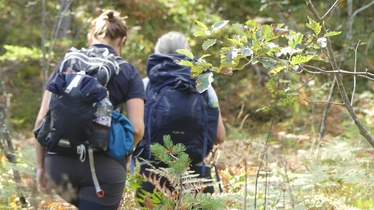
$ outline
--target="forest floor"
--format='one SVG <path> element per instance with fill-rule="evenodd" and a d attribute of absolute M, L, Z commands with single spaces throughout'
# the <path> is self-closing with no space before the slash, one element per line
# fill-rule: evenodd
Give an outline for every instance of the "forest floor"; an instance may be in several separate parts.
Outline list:
<path fill-rule="evenodd" d="M 214 153 L 211 154 L 206 160 L 211 163 L 215 163 L 217 167 L 223 193 L 228 193 L 234 191 L 240 191 L 243 186 L 243 183 L 240 184 L 231 182 L 232 177 L 242 177 L 246 170 L 253 176 L 259 168 L 259 158 L 264 149 L 263 144 L 259 144 L 258 141 L 250 140 L 228 139 L 223 144 L 216 148 Z M 54 194 L 52 195 L 44 195 L 40 193 L 34 193 L 34 196 L 28 200 L 31 209 L 51 209 L 60 210 L 67 209 L 65 210 L 75 209 L 75 207 L 67 203 L 58 196 Z M 30 138 L 26 141 L 14 140 L 13 142 L 18 151 L 31 149 L 32 151 L 33 138 Z M 280 132 L 277 138 L 281 140 L 287 138 L 300 142 L 310 140 L 310 137 L 304 135 L 298 136 Z M 36 191 L 35 181 L 27 179 L 27 184 L 31 191 Z M 129 200 L 133 199 L 133 192 L 126 192 L 125 190 L 126 201 L 127 205 Z M 19 202 L 15 196 L 14 205 Z M 127 207 L 121 208 L 122 209 L 130 209 L 128 204 Z M 212 168 L 212 174 L 216 173 Z M 33 176 L 35 175 L 29 174 L 25 176 Z M 135 204 L 131 205 L 135 207 Z"/>
<path fill-rule="evenodd" d="M 214 151 L 216 151 L 212 157 L 212 155 L 207 158 L 207 161 L 215 162 L 220 176 L 222 189 L 224 193 L 228 193 L 232 187 L 229 180 L 229 177 L 234 176 L 239 176 L 243 171 L 243 163 L 248 160 L 248 167 L 256 167 L 250 163 L 249 157 L 244 155 L 246 149 L 251 146 L 253 150 L 253 143 L 249 140 L 227 140 Z M 67 203 L 56 194 L 48 195 L 42 194 L 36 191 L 35 181 L 29 178 L 24 178 L 23 183 L 29 191 L 34 191 L 32 198 L 26 198 L 30 208 L 28 209 L 49 209 L 62 210 L 64 209 L 68 210 L 77 208 Z M 19 151 L 33 150 L 33 138 L 29 138 L 25 140 L 13 140 L 14 147 Z M 20 204 L 19 198 L 15 195 L 10 206 L 16 206 Z M 125 190 L 126 202 L 133 193 Z M 30 174 L 29 170 L 23 177 L 32 177 L 36 174 Z M 216 173 L 212 168 L 212 174 Z M 128 204 L 127 207 L 122 209 L 129 209 Z M 34 157 L 29 157 L 30 159 L 34 159 Z M 35 153 L 31 152 L 31 156 Z"/>
<path fill-rule="evenodd" d="M 298 168 L 303 168 L 299 161 L 299 157 L 297 155 L 298 149 L 304 147 L 304 149 L 314 144 L 318 141 L 313 132 L 306 130 L 300 134 L 291 133 L 288 124 L 292 125 L 292 121 L 275 124 L 269 137 L 266 131 L 269 126 L 264 129 L 264 126 L 252 127 L 252 129 L 261 131 L 262 134 L 248 138 L 248 134 L 236 133 L 233 130 L 224 143 L 217 147 L 214 153 L 205 160 L 209 163 L 214 163 L 217 167 L 223 193 L 237 193 L 243 191 L 247 181 L 254 183 L 257 175 L 261 171 L 265 171 L 267 166 L 263 165 L 264 160 L 268 163 L 275 164 L 281 167 L 282 164 L 287 163 L 287 170 L 294 171 Z M 35 181 L 31 178 L 36 176 L 31 173 L 33 169 L 29 166 L 30 169 L 26 175 L 25 184 L 30 192 L 34 192 L 32 197 L 28 198 L 30 209 L 45 209 L 68 210 L 76 208 L 67 203 L 56 195 L 45 195 L 36 192 Z M 327 122 L 328 130 L 326 135 L 322 141 L 326 142 L 332 141 L 333 137 L 343 133 L 341 123 L 335 123 L 349 119 L 346 114 L 342 114 L 343 108 L 331 109 L 331 116 Z M 13 140 L 14 147 L 19 151 L 29 150 L 33 151 L 33 138 L 28 138 L 25 140 Z M 134 209 L 135 203 L 133 196 L 134 193 L 124 190 L 125 197 L 122 203 L 123 209 Z M 13 206 L 19 204 L 18 198 L 14 196 Z M 29 157 L 24 157 L 25 159 L 34 160 L 33 154 L 35 153 L 31 152 Z M 370 155 L 374 155 L 372 150 Z M 129 201 L 133 203 L 130 206 Z M 214 174 L 214 169 L 211 173 Z M 320 119 L 316 118 L 316 121 Z"/>

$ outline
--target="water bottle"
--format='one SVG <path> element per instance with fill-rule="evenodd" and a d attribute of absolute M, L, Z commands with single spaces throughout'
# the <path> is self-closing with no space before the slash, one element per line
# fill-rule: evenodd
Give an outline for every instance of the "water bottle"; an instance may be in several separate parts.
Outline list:
<path fill-rule="evenodd" d="M 110 127 L 111 121 L 111 114 L 113 110 L 113 106 L 108 97 L 105 97 L 104 99 L 96 104 L 96 109 L 94 122 L 95 122 L 102 125 Z"/>
<path fill-rule="evenodd" d="M 108 146 L 109 135 L 110 133 L 111 120 L 113 108 L 113 106 L 108 97 L 106 97 L 95 105 L 96 110 L 94 114 L 95 115 L 94 117 L 91 136 L 89 140 L 91 148 L 102 150 L 106 150 Z"/>

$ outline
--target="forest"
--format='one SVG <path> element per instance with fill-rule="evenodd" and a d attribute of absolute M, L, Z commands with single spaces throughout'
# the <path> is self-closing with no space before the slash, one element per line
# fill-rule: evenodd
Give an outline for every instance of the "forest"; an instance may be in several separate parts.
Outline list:
<path fill-rule="evenodd" d="M 91 20 L 107 9 L 114 9 L 126 16 L 129 33 L 122 57 L 137 68 L 142 76 L 146 77 L 145 68 L 148 56 L 152 54 L 158 37 L 170 31 L 184 32 L 190 42 L 192 53 L 179 52 L 188 56 L 198 56 L 203 58 L 195 63 L 181 62 L 181 65 L 193 66 L 191 73 L 201 79 L 201 86 L 212 85 L 217 93 L 224 123 L 227 133 L 225 142 L 216 149 L 206 161 L 217 167 L 216 193 L 211 196 L 188 200 L 176 206 L 172 199 L 160 192 L 153 196 L 151 209 L 195 209 L 189 204 L 200 202 L 201 209 L 374 209 L 374 130 L 372 126 L 374 113 L 374 62 L 374 0 L 368 0 L 282 0 L 278 1 L 266 0 L 122 0 L 82 1 L 64 0 L 55 1 L 1 0 L 0 5 L 0 110 L 1 135 L 0 142 L 0 209 L 75 209 L 56 195 L 46 195 L 38 192 L 35 182 L 35 158 L 33 129 L 47 79 L 58 62 L 71 47 L 79 48 L 87 47 L 87 31 Z M 126 187 L 120 209 L 140 209 L 134 198 L 135 188 L 141 178 L 128 172 Z M 212 78 L 201 78 L 201 69 L 212 68 Z"/>

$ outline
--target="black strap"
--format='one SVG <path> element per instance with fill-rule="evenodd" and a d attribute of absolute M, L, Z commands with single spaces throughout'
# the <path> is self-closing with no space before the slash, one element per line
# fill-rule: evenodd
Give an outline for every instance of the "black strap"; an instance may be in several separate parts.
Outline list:
<path fill-rule="evenodd" d="M 220 181 L 220 179 L 218 171 L 216 164 L 213 164 L 215 171 L 216 178 L 218 183 L 220 193 L 222 193 L 223 192 L 222 187 Z"/>

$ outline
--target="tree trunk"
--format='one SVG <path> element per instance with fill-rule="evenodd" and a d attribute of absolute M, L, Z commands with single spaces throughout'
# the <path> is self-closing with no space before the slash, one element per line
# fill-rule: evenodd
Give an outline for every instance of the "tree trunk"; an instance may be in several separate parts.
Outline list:
<path fill-rule="evenodd" d="M 73 0 L 60 0 L 60 9 L 59 13 L 61 17 L 61 23 L 60 28 L 58 32 L 58 38 L 63 38 L 70 39 L 70 11 L 71 13 L 70 8 L 72 1 Z"/>

